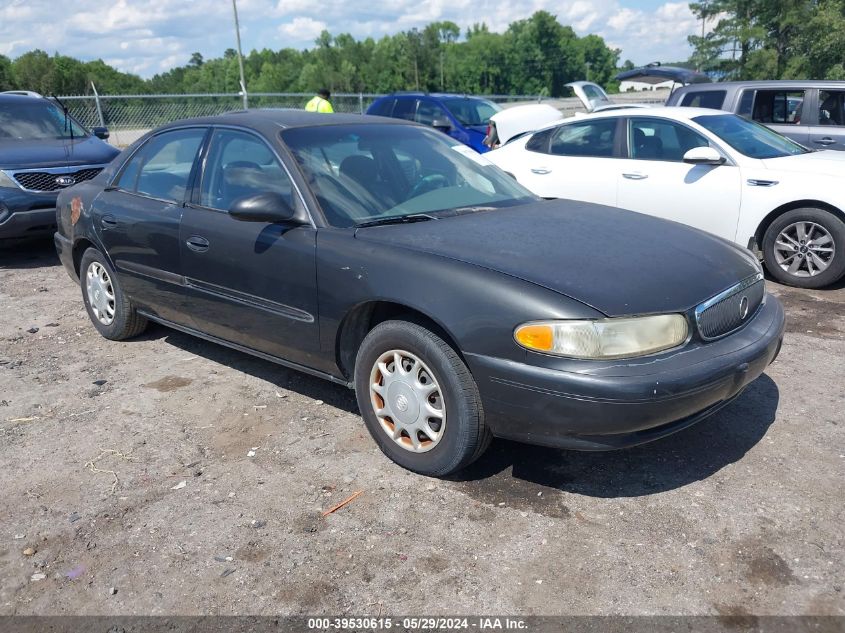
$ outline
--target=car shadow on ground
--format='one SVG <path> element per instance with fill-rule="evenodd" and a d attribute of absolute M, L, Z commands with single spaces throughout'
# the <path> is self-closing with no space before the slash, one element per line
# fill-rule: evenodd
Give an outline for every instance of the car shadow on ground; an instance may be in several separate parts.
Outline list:
<path fill-rule="evenodd" d="M 302 372 L 290 369 L 278 364 L 160 325 L 151 323 L 147 331 L 142 335 L 126 342 L 163 339 L 168 343 L 191 354 L 195 354 L 214 362 L 266 381 L 282 389 L 290 390 L 356 415 L 359 413 L 354 392 L 348 388 Z"/>
<path fill-rule="evenodd" d="M 779 390 L 771 378 L 764 374 L 749 386 L 737 400 L 695 426 L 653 443 L 625 450 L 606 452 L 581 452 L 533 446 L 495 439 L 489 450 L 474 464 L 449 479 L 472 497 L 488 502 L 529 502 L 533 509 L 547 501 L 534 498 L 545 488 L 602 498 L 643 496 L 672 490 L 712 476 L 723 468 L 738 461 L 762 439 L 775 418 L 779 400 Z M 353 390 L 159 325 L 153 325 L 139 340 L 162 339 L 180 349 L 253 376 L 277 386 L 326 403 L 354 415 L 359 414 Z"/>
<path fill-rule="evenodd" d="M 634 497 L 669 491 L 712 476 L 723 468 L 739 460 L 762 439 L 775 418 L 779 399 L 779 390 L 771 378 L 765 374 L 749 386 L 739 398 L 723 409 L 690 428 L 655 442 L 625 450 L 606 452 L 581 452 L 531 446 L 496 439 L 486 454 L 452 479 L 458 482 L 482 484 L 483 491 L 475 491 L 472 496 L 512 497 L 526 492 L 535 495 L 544 487 L 594 497 Z"/>
<path fill-rule="evenodd" d="M 60 264 L 52 239 L 46 240 L 38 239 L 26 240 L 5 241 L 0 244 L 0 269 L 24 269 L 41 268 L 47 266 Z"/>

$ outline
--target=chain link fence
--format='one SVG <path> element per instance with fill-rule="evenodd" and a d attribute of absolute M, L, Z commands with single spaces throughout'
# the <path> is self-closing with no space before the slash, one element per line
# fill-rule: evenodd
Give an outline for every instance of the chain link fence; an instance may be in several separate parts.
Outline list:
<path fill-rule="evenodd" d="M 111 144 L 121 147 L 127 146 L 151 129 L 176 120 L 195 117 L 210 116 L 243 109 L 243 97 L 235 92 L 218 94 L 65 96 L 60 98 L 74 117 L 87 127 L 104 126 L 109 127 Z M 301 109 L 313 97 L 313 93 L 250 93 L 248 99 L 249 108 L 266 108 Z M 558 107 L 566 116 L 584 108 L 576 98 L 558 99 L 536 96 L 488 95 L 483 97 L 507 107 L 532 102 L 544 102 Z M 384 95 L 368 93 L 341 93 L 332 95 L 331 100 L 335 112 L 363 114 L 375 99 Z M 620 102 L 653 103 L 663 103 L 668 93 L 656 92 L 614 94 L 613 99 Z"/>

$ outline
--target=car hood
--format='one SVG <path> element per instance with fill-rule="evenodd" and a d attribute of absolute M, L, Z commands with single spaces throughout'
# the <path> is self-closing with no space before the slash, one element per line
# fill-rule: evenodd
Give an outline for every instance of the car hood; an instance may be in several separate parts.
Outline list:
<path fill-rule="evenodd" d="M 767 169 L 776 171 L 815 174 L 821 174 L 839 177 L 845 176 L 845 152 L 829 150 L 823 150 L 809 153 L 770 159 L 765 159 L 761 161 Z"/>
<path fill-rule="evenodd" d="M 10 169 L 86 165 L 98 165 L 108 163 L 120 152 L 92 135 L 80 139 L 46 140 L 24 141 L 0 141 L 0 168 Z"/>
<path fill-rule="evenodd" d="M 680 224 L 628 211 L 580 202 L 553 200 L 505 209 L 474 213 L 417 223 L 363 228 L 355 232 L 358 239 L 425 252 L 483 267 L 539 285 L 584 303 L 609 316 L 686 311 L 758 271 L 751 256 L 725 240 Z"/>

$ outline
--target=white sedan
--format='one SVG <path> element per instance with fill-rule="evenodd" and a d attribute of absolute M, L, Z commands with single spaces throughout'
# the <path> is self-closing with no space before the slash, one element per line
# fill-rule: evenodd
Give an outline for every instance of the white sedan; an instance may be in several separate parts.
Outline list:
<path fill-rule="evenodd" d="M 833 283 L 845 273 L 845 152 L 825 151 L 813 152 L 763 126 L 729 113 L 707 109 L 666 107 L 599 112 L 560 121 L 535 132 L 520 136 L 485 156 L 539 196 L 579 200 L 615 206 L 684 223 L 746 246 L 761 255 L 770 274 L 786 284 L 814 289 Z M 601 236 L 584 236 L 601 248 Z M 655 235 L 655 249 L 659 252 L 660 235 Z"/>

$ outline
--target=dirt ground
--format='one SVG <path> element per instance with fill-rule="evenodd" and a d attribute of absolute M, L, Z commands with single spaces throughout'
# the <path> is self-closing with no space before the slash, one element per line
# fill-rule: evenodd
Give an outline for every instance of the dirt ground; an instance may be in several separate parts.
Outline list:
<path fill-rule="evenodd" d="M 158 326 L 132 342 L 114 343 L 101 338 L 88 321 L 78 289 L 58 263 L 49 243 L 0 251 L 0 614 L 723 614 L 845 614 L 845 494 L 845 288 L 807 292 L 769 284 L 785 303 L 790 323 L 781 356 L 736 402 L 696 427 L 650 445 L 621 452 L 591 454 L 545 449 L 497 441 L 483 459 L 455 480 L 437 481 L 406 473 L 379 453 L 359 418 L 352 391 Z M 326 519 L 320 513 L 358 491 L 363 493 Z"/>

